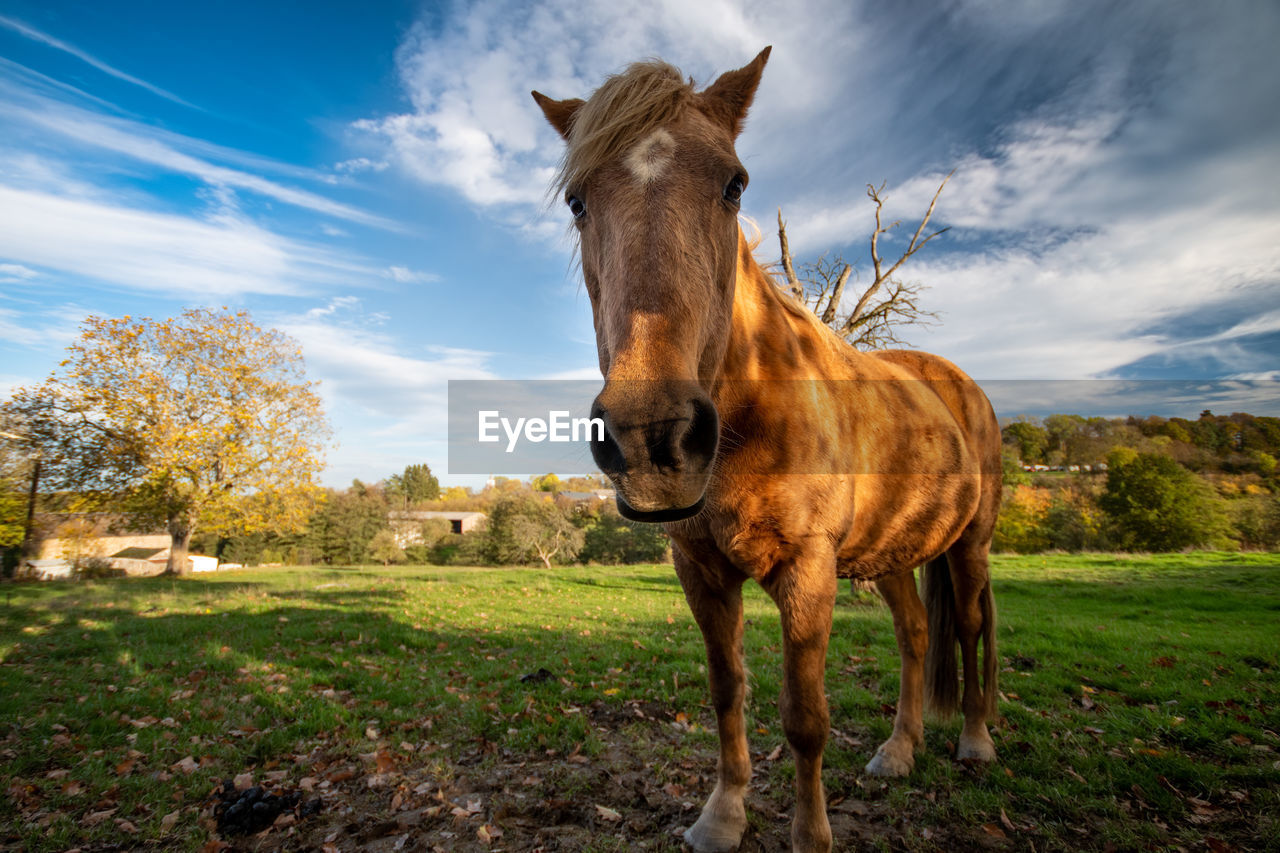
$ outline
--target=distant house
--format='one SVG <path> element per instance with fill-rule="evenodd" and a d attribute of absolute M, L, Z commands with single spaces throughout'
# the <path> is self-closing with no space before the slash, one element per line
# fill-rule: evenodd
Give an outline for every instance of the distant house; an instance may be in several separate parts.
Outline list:
<path fill-rule="evenodd" d="M 71 577 L 73 566 L 86 560 L 104 561 L 113 568 L 132 576 L 150 576 L 162 573 L 167 566 L 172 539 L 168 533 L 132 531 L 122 527 L 123 518 L 107 513 L 70 513 L 66 514 L 42 514 L 39 525 L 50 534 L 41 539 L 35 559 L 28 561 L 37 575 L 44 577 Z M 189 554 L 192 571 L 212 571 L 218 568 L 217 558 Z"/>
<path fill-rule="evenodd" d="M 403 548 L 412 545 L 423 544 L 421 529 L 422 522 L 432 519 L 440 519 L 449 522 L 451 532 L 457 534 L 468 533 L 475 529 L 486 517 L 485 513 L 473 511 L 394 511 L 389 513 L 388 517 L 398 545 Z"/>
<path fill-rule="evenodd" d="M 596 500 L 611 500 L 615 499 L 616 491 L 611 489 L 597 489 L 588 491 L 561 491 L 557 493 L 557 497 L 563 498 L 575 502 L 588 502 Z"/>

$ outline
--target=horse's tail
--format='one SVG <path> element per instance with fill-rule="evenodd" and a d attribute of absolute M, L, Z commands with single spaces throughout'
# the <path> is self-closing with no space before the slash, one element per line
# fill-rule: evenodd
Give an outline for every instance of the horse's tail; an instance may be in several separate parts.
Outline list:
<path fill-rule="evenodd" d="M 959 710 L 959 682 L 956 653 L 957 641 L 956 597 L 949 565 L 944 554 L 927 563 L 922 572 L 924 600 L 928 615 L 929 639 L 925 662 L 925 702 L 930 712 L 943 717 L 951 716 Z M 988 719 L 994 719 L 997 713 L 999 658 L 996 637 L 996 609 L 989 577 L 978 597 L 982 620 L 981 637 L 983 649 L 982 689 Z"/>
<path fill-rule="evenodd" d="M 956 653 L 957 642 L 954 589 L 946 556 L 942 554 L 929 561 L 921 570 L 924 603 L 928 614 L 928 643 L 925 661 L 925 704 L 930 712 L 942 717 L 950 717 L 959 710 L 959 686 Z"/>
<path fill-rule="evenodd" d="M 983 621 L 982 635 L 983 653 L 983 687 L 987 720 L 998 720 L 998 677 L 1000 660 L 997 649 L 996 630 L 996 606 L 989 576 L 980 597 L 980 604 Z"/>

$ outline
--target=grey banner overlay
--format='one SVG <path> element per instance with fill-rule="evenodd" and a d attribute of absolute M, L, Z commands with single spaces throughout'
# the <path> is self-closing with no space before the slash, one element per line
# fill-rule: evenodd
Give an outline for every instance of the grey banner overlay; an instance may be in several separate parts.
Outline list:
<path fill-rule="evenodd" d="M 586 474 L 598 470 L 590 454 L 589 436 L 598 436 L 599 424 L 589 424 L 590 405 L 603 386 L 602 380 L 450 380 L 448 384 L 448 473 L 455 475 L 496 474 L 523 477 L 553 472 L 562 475 Z M 1160 416 L 1195 419 L 1205 408 L 1224 415 L 1233 412 L 1280 416 L 1280 380 L 978 380 L 1002 424 L 1017 418 L 1067 414 L 1108 418 Z M 883 471 L 872 461 L 856 472 L 839 472 L 809 464 L 773 469 L 793 473 L 931 473 L 901 470 L 901 463 Z M 751 389 L 766 397 L 796 386 L 794 382 L 762 383 Z M 851 395 L 865 394 L 868 388 L 856 389 L 857 381 L 819 382 L 827 391 L 846 384 Z M 878 382 L 877 392 L 882 396 L 893 383 Z M 901 423 L 909 438 L 914 424 Z"/>

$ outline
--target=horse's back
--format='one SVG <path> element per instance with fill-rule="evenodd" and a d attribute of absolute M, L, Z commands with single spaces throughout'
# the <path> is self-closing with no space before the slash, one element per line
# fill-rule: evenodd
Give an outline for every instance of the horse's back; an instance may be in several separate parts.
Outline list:
<path fill-rule="evenodd" d="M 880 350 L 865 354 L 870 358 L 906 371 L 909 375 L 908 381 L 919 381 L 942 400 L 965 433 L 972 450 L 981 462 L 984 472 L 994 463 L 995 471 L 999 471 L 1000 451 L 1000 429 L 990 402 L 977 383 L 952 362 L 940 356 L 925 352 L 910 350 Z"/>

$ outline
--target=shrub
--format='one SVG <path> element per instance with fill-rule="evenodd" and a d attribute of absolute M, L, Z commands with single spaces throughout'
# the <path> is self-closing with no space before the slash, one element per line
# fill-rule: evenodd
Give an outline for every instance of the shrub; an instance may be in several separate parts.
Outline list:
<path fill-rule="evenodd" d="M 1051 499 L 1048 489 L 1019 485 L 1005 492 L 1002 506 L 993 537 L 992 549 L 998 552 L 1030 553 L 1045 550 L 1050 544 L 1047 526 Z"/>
<path fill-rule="evenodd" d="M 1229 527 L 1222 501 L 1204 480 L 1181 466 L 1167 455 L 1116 451 L 1110 455 L 1106 488 L 1098 503 L 1116 525 L 1123 547 L 1136 550 L 1157 551 L 1179 550 L 1212 544 L 1228 544 Z"/>

